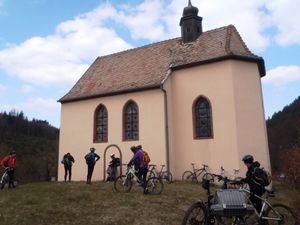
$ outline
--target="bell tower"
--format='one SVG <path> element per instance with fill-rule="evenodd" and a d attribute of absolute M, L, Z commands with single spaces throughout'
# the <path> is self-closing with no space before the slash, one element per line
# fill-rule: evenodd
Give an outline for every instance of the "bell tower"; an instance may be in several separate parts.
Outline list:
<path fill-rule="evenodd" d="M 196 41 L 195 40 L 201 35 L 202 31 L 202 17 L 198 17 L 198 8 L 193 6 L 191 3 L 191 0 L 188 1 L 188 6 L 184 8 L 182 17 L 180 21 L 181 30 L 181 34 L 182 40 L 184 43 Z"/>

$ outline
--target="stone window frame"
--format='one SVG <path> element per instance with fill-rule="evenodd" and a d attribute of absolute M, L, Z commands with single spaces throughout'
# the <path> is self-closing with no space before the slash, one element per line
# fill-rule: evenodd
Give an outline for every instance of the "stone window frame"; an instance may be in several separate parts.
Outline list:
<path fill-rule="evenodd" d="M 212 108 L 210 100 L 206 96 L 202 95 L 200 95 L 194 100 L 192 108 L 193 115 L 193 131 L 194 139 L 211 139 L 214 137 L 213 134 L 213 125 Z M 205 114 L 207 114 L 205 119 L 208 120 L 208 124 L 205 126 L 208 126 L 210 132 L 207 133 L 207 135 L 201 135 L 200 131 L 201 130 L 197 129 L 200 122 L 198 122 L 199 117 L 201 117 L 197 112 L 197 106 L 199 101 L 204 101 L 207 105 L 208 112 Z"/>
<path fill-rule="evenodd" d="M 94 115 L 94 137 L 93 139 L 94 143 L 104 143 L 108 142 L 108 111 L 105 105 L 103 104 L 99 104 L 95 110 Z M 100 110 L 104 110 L 104 115 L 103 113 L 101 117 L 102 117 L 100 121 L 99 120 L 99 114 Z M 102 130 L 98 132 L 99 129 L 101 129 Z"/>
<path fill-rule="evenodd" d="M 131 100 L 128 100 L 125 104 L 123 108 L 123 141 L 135 141 L 139 140 L 139 109 L 138 105 L 135 101 Z M 129 116 L 127 115 L 128 107 L 132 107 L 131 106 L 135 107 L 135 110 L 136 112 Z M 131 137 L 128 137 L 128 133 L 129 133 Z M 130 126 L 128 128 L 128 125 L 132 125 Z M 133 117 L 137 116 L 136 117 L 136 118 Z M 130 120 L 130 121 L 128 120 L 129 118 Z M 135 130 L 134 128 L 135 126 Z"/>

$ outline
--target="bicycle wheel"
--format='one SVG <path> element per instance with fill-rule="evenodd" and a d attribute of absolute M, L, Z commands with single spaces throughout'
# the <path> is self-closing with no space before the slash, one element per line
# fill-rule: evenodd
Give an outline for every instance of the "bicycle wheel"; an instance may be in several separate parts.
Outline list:
<path fill-rule="evenodd" d="M 194 174 L 190 171 L 185 171 L 182 176 L 182 180 L 185 181 L 193 182 L 196 181 Z"/>
<path fill-rule="evenodd" d="M 148 190 L 148 194 L 150 194 L 157 195 L 162 193 L 164 186 L 162 180 L 156 177 L 152 177 L 148 179 L 146 185 L 146 190 Z"/>
<path fill-rule="evenodd" d="M 164 171 L 160 176 L 160 177 L 162 180 L 167 182 L 168 183 L 172 183 L 173 177 L 171 172 Z"/>
<path fill-rule="evenodd" d="M 213 174 L 209 173 L 205 173 L 202 178 L 202 180 L 210 180 L 208 181 L 213 182 L 214 181 L 214 177 Z"/>
<path fill-rule="evenodd" d="M 9 177 L 7 173 L 4 173 L 1 178 L 0 184 L 1 182 L 1 187 L 0 187 L 2 190 L 7 182 L 8 184 L 9 178 Z"/>
<path fill-rule="evenodd" d="M 183 219 L 182 224 L 183 225 L 195 225 L 208 224 L 207 217 L 207 210 L 206 206 L 202 203 L 201 202 L 197 202 L 190 206 L 190 207 L 186 212 Z"/>
<path fill-rule="evenodd" d="M 271 225 L 279 224 L 282 225 L 295 225 L 296 223 L 295 216 L 289 207 L 285 205 L 281 204 L 276 204 L 272 205 L 272 207 L 273 208 L 269 207 L 266 212 L 266 216 L 270 218 L 269 220 L 268 218 L 268 224 Z"/>
<path fill-rule="evenodd" d="M 132 180 L 127 177 L 126 175 L 122 175 L 122 176 L 117 177 L 115 181 L 114 182 L 114 189 L 118 192 L 123 192 L 121 193 L 129 192 L 130 192 L 130 191 L 132 187 Z"/>

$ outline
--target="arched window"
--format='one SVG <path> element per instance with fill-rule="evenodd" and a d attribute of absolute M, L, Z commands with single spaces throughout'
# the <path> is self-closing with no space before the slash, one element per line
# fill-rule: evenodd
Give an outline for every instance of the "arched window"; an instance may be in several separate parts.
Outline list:
<path fill-rule="evenodd" d="M 108 140 L 108 115 L 106 107 L 104 105 L 100 104 L 96 109 L 95 111 L 94 122 L 94 142 L 107 142 Z"/>
<path fill-rule="evenodd" d="M 194 131 L 194 138 L 211 138 L 212 136 L 212 124 L 211 111 L 211 107 L 210 103 L 207 98 L 201 96 L 195 100 L 193 107 Z"/>
<path fill-rule="evenodd" d="M 130 100 L 125 105 L 123 109 L 123 139 L 126 140 L 138 140 L 139 138 L 139 120 L 138 107 L 136 103 L 134 101 Z"/>

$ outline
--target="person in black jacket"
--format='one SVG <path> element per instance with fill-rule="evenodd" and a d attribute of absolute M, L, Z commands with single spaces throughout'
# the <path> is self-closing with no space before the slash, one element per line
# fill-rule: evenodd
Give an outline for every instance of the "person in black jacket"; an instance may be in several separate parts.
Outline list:
<path fill-rule="evenodd" d="M 115 154 L 111 154 L 111 156 L 110 154 L 111 160 L 109 164 L 108 169 L 107 169 L 109 177 L 108 175 L 107 179 L 108 183 L 110 181 L 115 181 L 117 171 L 117 167 L 121 166 L 120 165 L 120 159 L 117 157 L 115 157 Z"/>
<path fill-rule="evenodd" d="M 260 212 L 262 207 L 262 203 L 261 199 L 258 198 L 253 195 L 261 196 L 260 197 L 264 194 L 265 190 L 264 186 L 260 183 L 259 178 L 262 177 L 263 170 L 260 167 L 260 163 L 256 161 L 254 161 L 254 159 L 252 155 L 245 155 L 242 160 L 247 167 L 248 169 L 246 173 L 246 178 L 245 178 L 240 181 L 247 183 L 249 186 L 251 194 L 250 195 L 250 200 L 256 209 L 258 213 Z"/>
<path fill-rule="evenodd" d="M 90 151 L 88 154 L 86 154 L 84 158 L 85 158 L 88 168 L 87 180 L 87 184 L 91 184 L 91 180 L 94 169 L 94 167 L 96 163 L 100 158 L 100 156 L 99 155 L 95 153 L 95 149 L 96 148 L 92 147 L 91 146 Z"/>
<path fill-rule="evenodd" d="M 69 182 L 71 182 L 72 168 L 72 166 L 75 161 L 73 157 L 70 153 L 68 153 L 64 155 L 62 160 L 61 163 L 64 164 L 65 173 L 64 178 L 65 183 L 67 180 L 67 175 L 69 175 Z"/>

